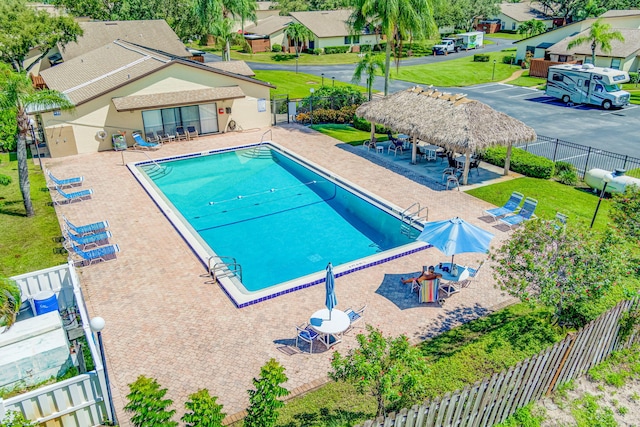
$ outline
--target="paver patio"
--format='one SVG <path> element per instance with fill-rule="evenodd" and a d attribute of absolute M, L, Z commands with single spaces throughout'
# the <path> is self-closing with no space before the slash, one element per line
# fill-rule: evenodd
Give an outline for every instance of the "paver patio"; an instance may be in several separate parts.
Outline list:
<path fill-rule="evenodd" d="M 208 388 L 229 415 L 240 413 L 248 404 L 247 390 L 252 388 L 251 380 L 269 358 L 276 358 L 286 369 L 288 389 L 299 392 L 324 382 L 330 366 L 331 353 L 318 346 L 315 354 L 289 351 L 295 346 L 295 325 L 307 321 L 310 315 L 324 305 L 324 286 L 318 285 L 239 310 L 206 273 L 206 269 L 122 163 L 145 160 L 144 153 L 127 151 L 94 153 L 59 159 L 48 159 L 46 165 L 58 176 L 85 175 L 84 188 L 94 188 L 92 200 L 62 206 L 56 209 L 78 224 L 107 219 L 111 225 L 112 242 L 119 244 L 122 251 L 117 260 L 82 268 L 79 275 L 91 316 L 101 316 L 107 321 L 103 333 L 114 400 L 120 425 L 129 426 L 127 414 L 123 411 L 129 384 L 141 374 L 155 378 L 166 388 L 177 412 L 176 421 L 182 414 L 187 396 L 201 388 Z M 418 340 L 485 313 L 511 300 L 494 287 L 489 267 L 473 285 L 450 297 L 443 307 L 417 304 L 417 297 L 399 283 L 399 278 L 417 272 L 423 264 L 433 264 L 446 259 L 436 248 L 430 249 L 338 278 L 335 283 L 339 309 L 368 305 L 364 321 L 391 335 L 406 334 L 413 339 Z M 434 191 L 361 156 L 363 147 L 352 147 L 304 127 L 273 127 L 273 141 L 400 207 L 407 207 L 416 202 L 429 206 L 429 220 L 440 220 L 458 216 L 495 234 L 493 245 L 498 245 L 508 236 L 479 217 L 489 204 L 458 191 Z M 154 158 L 257 142 L 266 129 L 230 133 L 165 145 L 159 151 L 146 153 Z M 455 257 L 458 263 L 477 267 L 484 254 L 463 254 Z M 355 345 L 356 328 L 334 349 L 344 352 Z M 253 246 L 261 243 L 248 241 Z"/>

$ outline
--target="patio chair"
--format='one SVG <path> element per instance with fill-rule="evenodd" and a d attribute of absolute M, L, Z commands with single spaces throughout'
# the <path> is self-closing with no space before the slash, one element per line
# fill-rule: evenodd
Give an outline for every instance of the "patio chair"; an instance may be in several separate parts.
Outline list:
<path fill-rule="evenodd" d="M 475 169 L 477 173 L 477 176 L 479 176 L 479 166 L 480 160 L 476 158 L 472 158 L 470 162 L 469 171 Z"/>
<path fill-rule="evenodd" d="M 69 250 L 69 259 L 75 264 L 82 265 L 84 266 L 93 264 L 95 262 L 105 262 L 116 258 L 115 254 L 121 250 L 117 244 L 111 244 L 107 246 L 103 246 L 89 251 L 85 251 L 72 243 Z"/>
<path fill-rule="evenodd" d="M 394 152 L 394 156 L 398 155 L 396 154 L 399 149 L 402 156 L 403 152 L 403 142 L 395 138 L 394 138 L 390 140 L 392 141 L 391 142 L 388 147 L 388 153 L 389 155 L 392 150 Z"/>
<path fill-rule="evenodd" d="M 434 279 L 430 280 L 421 280 L 418 294 L 420 303 L 431 303 L 438 302 L 441 306 L 444 302 L 444 299 L 439 299 L 439 295 L 440 279 Z"/>
<path fill-rule="evenodd" d="M 196 126 L 188 126 L 187 129 L 187 134 L 189 139 L 197 138 L 199 135 L 198 130 L 194 127 Z"/>
<path fill-rule="evenodd" d="M 176 135 L 168 132 L 165 132 L 161 134 L 161 139 L 162 143 L 164 143 L 176 141 Z"/>
<path fill-rule="evenodd" d="M 176 128 L 176 140 L 189 140 L 188 135 L 184 128 L 185 127 L 180 126 Z"/>
<path fill-rule="evenodd" d="M 356 311 L 355 312 L 352 308 L 348 308 L 345 312 L 349 318 L 350 322 L 350 324 L 347 330 L 348 331 L 352 329 L 356 323 L 360 322 L 363 318 L 365 310 L 367 306 L 366 303 L 363 307 Z"/>
<path fill-rule="evenodd" d="M 555 226 L 556 229 L 565 228 L 569 216 L 560 212 L 557 212 L 555 218 L 556 225 Z"/>
<path fill-rule="evenodd" d="M 456 174 L 452 174 L 447 176 L 446 186 L 446 190 L 449 190 L 450 185 L 452 189 L 455 186 L 460 192 L 460 188 L 458 176 Z"/>
<path fill-rule="evenodd" d="M 521 202 L 524 198 L 524 195 L 518 192 L 513 192 L 508 200 L 505 205 L 501 207 L 484 210 L 484 213 L 492 217 L 496 221 L 500 217 L 505 215 L 514 213 L 518 208 Z"/>
<path fill-rule="evenodd" d="M 160 143 L 162 142 L 161 133 L 159 132 L 150 131 L 147 135 L 147 142 L 154 143 Z"/>
<path fill-rule="evenodd" d="M 75 201 L 81 201 L 90 198 L 93 193 L 93 189 L 87 189 L 79 191 L 68 193 L 64 192 L 60 187 L 56 186 L 55 189 L 55 193 L 52 193 L 52 200 L 55 205 L 57 205 L 74 202 Z"/>
<path fill-rule="evenodd" d="M 313 329 L 308 325 L 304 324 L 300 326 L 296 326 L 296 331 L 297 335 L 296 340 L 296 347 L 299 347 L 299 339 L 309 343 L 310 347 L 309 353 L 313 353 L 313 341 L 319 337 L 319 333 Z"/>
<path fill-rule="evenodd" d="M 476 280 L 480 273 L 481 269 L 485 262 L 485 260 L 483 260 L 478 266 L 476 269 L 469 268 L 467 269 L 469 272 L 469 276 L 466 280 L 459 282 L 461 287 L 465 288 L 471 286 L 472 282 Z"/>
<path fill-rule="evenodd" d="M 156 149 L 160 148 L 161 144 L 161 143 L 148 142 L 144 140 L 140 134 L 136 132 L 132 133 L 132 135 L 133 140 L 134 138 L 134 143 L 133 148 L 136 149 Z"/>
<path fill-rule="evenodd" d="M 75 234 L 65 227 L 64 231 L 65 239 L 63 245 L 68 251 L 72 245 L 75 245 L 81 249 L 86 250 L 92 247 L 98 247 L 108 243 L 109 238 L 113 236 L 110 231 L 102 231 L 102 232 L 84 235 L 77 235 Z"/>
<path fill-rule="evenodd" d="M 538 201 L 534 199 L 527 197 L 523 205 L 518 214 L 511 215 L 500 218 L 500 222 L 507 224 L 511 228 L 522 223 L 522 222 L 530 220 L 533 217 L 535 217 L 534 212 L 536 208 Z"/>
<path fill-rule="evenodd" d="M 72 187 L 80 185 L 84 180 L 84 176 L 79 176 L 70 178 L 62 179 L 57 178 L 52 174 L 50 170 L 46 169 L 46 175 L 49 179 L 51 183 L 50 187 L 53 187 L 57 186 L 61 188 Z"/>
<path fill-rule="evenodd" d="M 376 147 L 376 140 L 374 139 L 372 140 L 365 140 L 363 143 L 363 147 L 367 148 L 367 150 L 374 149 L 375 151 Z"/>
<path fill-rule="evenodd" d="M 101 221 L 89 224 L 78 226 L 75 225 L 68 220 L 65 215 L 62 215 L 66 227 L 67 227 L 78 235 L 83 235 L 102 232 L 107 229 L 109 225 L 108 221 Z"/>

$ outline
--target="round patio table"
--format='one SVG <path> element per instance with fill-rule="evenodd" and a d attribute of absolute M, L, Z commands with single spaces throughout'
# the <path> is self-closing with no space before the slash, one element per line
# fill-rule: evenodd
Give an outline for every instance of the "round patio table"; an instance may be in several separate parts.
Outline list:
<path fill-rule="evenodd" d="M 348 316 L 345 312 L 335 309 L 331 310 L 331 319 L 329 319 L 329 310 L 325 308 L 315 312 L 310 319 L 310 326 L 321 335 L 320 341 L 328 348 L 341 341 L 341 334 L 349 328 L 350 320 Z M 334 341 L 331 341 L 331 337 L 333 337 Z"/>

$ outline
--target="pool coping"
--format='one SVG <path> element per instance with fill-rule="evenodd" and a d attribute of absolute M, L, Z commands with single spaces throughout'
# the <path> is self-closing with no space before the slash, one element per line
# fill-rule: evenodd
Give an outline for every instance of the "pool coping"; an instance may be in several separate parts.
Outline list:
<path fill-rule="evenodd" d="M 150 159 L 127 163 L 127 167 L 137 181 L 195 254 L 210 276 L 214 278 L 211 269 L 211 260 L 215 258 L 221 260 L 226 257 L 217 254 L 199 237 L 197 233 L 183 218 L 181 214 L 176 213 L 166 198 L 137 168 L 144 165 L 155 164 L 159 166 L 164 162 L 210 155 L 250 148 L 269 147 L 301 164 L 345 189 L 402 221 L 402 209 L 388 201 L 338 175 L 270 140 L 255 143 L 189 153 L 182 155 Z M 322 271 L 303 276 L 257 291 L 249 292 L 243 291 L 244 287 L 240 280 L 227 269 L 222 276 L 214 277 L 223 291 L 238 308 L 242 308 L 326 282 L 326 273 Z M 431 245 L 421 242 L 414 242 L 333 267 L 334 277 L 339 277 L 388 262 L 404 256 L 428 249 Z M 413 228 L 420 232 L 425 223 L 415 219 L 412 223 Z"/>

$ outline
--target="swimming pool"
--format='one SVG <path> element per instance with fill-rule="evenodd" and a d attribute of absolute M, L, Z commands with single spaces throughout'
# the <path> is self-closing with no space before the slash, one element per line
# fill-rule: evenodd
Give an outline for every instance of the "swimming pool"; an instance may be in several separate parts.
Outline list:
<path fill-rule="evenodd" d="M 327 262 L 333 262 L 337 276 L 425 248 L 424 244 L 415 243 L 415 233 L 411 236 L 401 233 L 399 209 L 305 160 L 295 156 L 273 143 L 190 154 L 182 157 L 140 162 L 128 166 L 206 265 L 219 260 L 234 260 L 242 267 L 238 275 L 220 278 L 221 285 L 239 307 L 322 282 Z"/>

